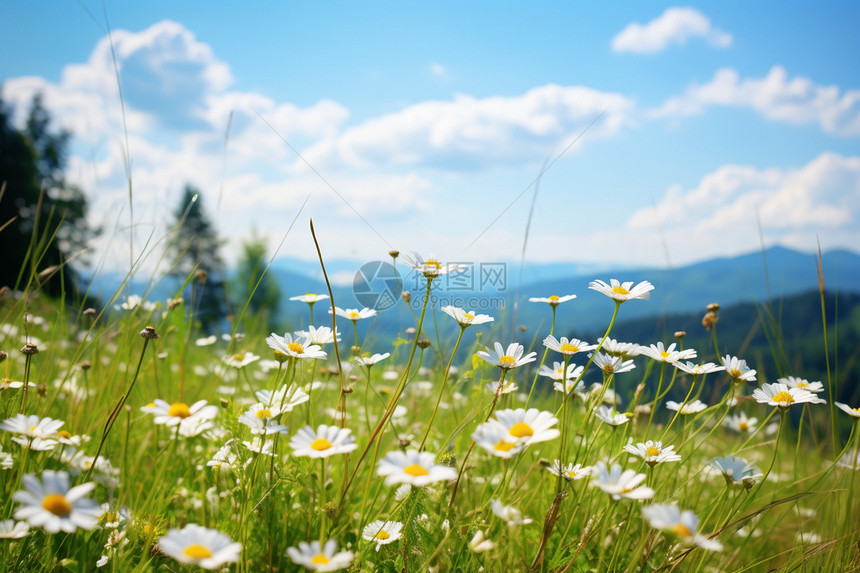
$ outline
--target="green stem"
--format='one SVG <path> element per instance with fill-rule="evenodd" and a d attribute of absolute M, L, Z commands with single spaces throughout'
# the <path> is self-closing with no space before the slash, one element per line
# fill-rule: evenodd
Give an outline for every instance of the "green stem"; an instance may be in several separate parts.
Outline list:
<path fill-rule="evenodd" d="M 428 423 L 418 451 L 423 451 L 427 439 L 436 415 L 448 378 L 450 369 L 461 340 L 466 329 L 466 325 L 461 325 L 460 332 L 445 369 L 436 402 L 430 419 Z"/>

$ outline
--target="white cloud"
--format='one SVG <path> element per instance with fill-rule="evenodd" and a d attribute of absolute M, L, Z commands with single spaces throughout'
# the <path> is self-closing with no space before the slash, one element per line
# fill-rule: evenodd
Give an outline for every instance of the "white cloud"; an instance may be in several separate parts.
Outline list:
<path fill-rule="evenodd" d="M 653 111 L 651 115 L 655 117 L 681 117 L 701 114 L 710 106 L 723 106 L 749 108 L 771 120 L 799 125 L 815 124 L 828 133 L 846 136 L 860 136 L 860 90 L 842 90 L 837 86 L 821 86 L 804 77 L 790 78 L 784 68 L 775 65 L 762 79 L 741 79 L 736 70 L 728 68 L 718 70 L 711 81 L 705 84 L 690 86 L 684 95 L 667 100 L 659 109 Z"/>
<path fill-rule="evenodd" d="M 732 35 L 713 27 L 709 19 L 696 9 L 688 7 L 673 7 L 666 10 L 662 15 L 646 24 L 630 23 L 612 39 L 612 49 L 616 52 L 627 52 L 643 54 L 651 54 L 661 52 L 672 44 L 685 44 L 690 38 L 702 38 L 711 45 L 723 48 L 730 46 L 733 41 Z"/>
<path fill-rule="evenodd" d="M 766 240 L 809 250 L 814 247 L 818 235 L 824 247 L 854 247 L 860 243 L 860 157 L 825 152 L 805 165 L 795 169 L 760 169 L 750 166 L 726 165 L 704 176 L 694 189 L 685 190 L 678 186 L 671 186 L 660 201 L 652 207 L 640 209 L 627 220 L 626 227 L 629 232 L 641 237 L 662 235 L 675 259 L 691 260 L 744 251 L 758 243 L 759 223 Z"/>
<path fill-rule="evenodd" d="M 448 71 L 446 67 L 438 62 L 430 63 L 430 69 L 431 73 L 435 76 L 440 77 L 447 75 Z"/>
<path fill-rule="evenodd" d="M 631 123 L 634 101 L 620 94 L 604 92 L 585 87 L 550 84 L 534 88 L 519 96 L 478 98 L 460 94 L 450 101 L 427 101 L 409 106 L 399 111 L 368 120 L 311 146 L 304 155 L 312 165 L 328 168 L 367 168 L 387 166 L 420 166 L 455 171 L 468 171 L 494 165 L 525 165 L 541 159 L 567 142 L 600 114 L 605 113 L 591 128 L 584 139 L 612 136 Z"/>

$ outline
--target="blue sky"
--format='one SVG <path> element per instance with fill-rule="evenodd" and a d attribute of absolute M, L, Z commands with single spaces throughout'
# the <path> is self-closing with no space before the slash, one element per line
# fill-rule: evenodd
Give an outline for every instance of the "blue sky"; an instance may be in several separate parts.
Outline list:
<path fill-rule="evenodd" d="M 280 254 L 312 259 L 306 219 L 313 217 L 327 256 L 374 260 L 391 248 L 460 260 L 518 259 L 535 179 L 546 157 L 560 157 L 542 177 L 527 249 L 529 260 L 671 265 L 758 249 L 761 240 L 801 249 L 855 247 L 860 241 L 860 36 L 856 32 L 860 9 L 856 3 L 527 3 L 350 3 L 104 2 L 77 3 L 33 2 L 5 3 L 0 24 L 0 74 L 5 99 L 23 108 L 34 92 L 41 90 L 58 120 L 76 134 L 69 174 L 93 195 L 93 220 L 109 230 L 94 247 L 109 267 L 128 265 L 129 215 L 122 114 L 107 33 L 110 27 L 122 86 L 134 198 L 134 243 L 152 265 L 185 181 L 196 184 L 227 243 L 228 259 L 252 230 L 265 235 L 273 249 L 299 214 Z M 233 117 L 226 148 L 224 135 L 231 112 Z M 152 237 L 152 253 L 140 250 Z"/>

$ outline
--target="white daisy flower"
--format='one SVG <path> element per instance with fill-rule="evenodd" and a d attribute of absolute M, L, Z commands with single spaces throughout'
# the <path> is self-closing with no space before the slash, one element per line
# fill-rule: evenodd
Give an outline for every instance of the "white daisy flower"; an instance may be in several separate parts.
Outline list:
<path fill-rule="evenodd" d="M 784 378 L 779 378 L 776 382 L 784 384 L 790 388 L 795 388 L 805 390 L 814 393 L 819 393 L 825 390 L 823 383 L 819 381 L 811 382 L 802 378 L 791 376 Z"/>
<path fill-rule="evenodd" d="M 754 390 L 752 396 L 757 402 L 783 408 L 787 408 L 794 404 L 806 403 L 819 404 L 824 404 L 826 401 L 817 397 L 816 395 L 809 391 L 797 388 L 789 388 L 786 384 L 780 383 L 775 383 L 769 384 L 765 383 L 758 389 Z"/>
<path fill-rule="evenodd" d="M 587 394 L 581 396 L 585 401 L 593 396 L 599 396 L 603 392 L 603 397 L 602 401 L 611 405 L 619 405 L 623 402 L 620 396 L 618 396 L 612 388 L 607 388 L 603 390 L 603 384 L 599 383 L 594 383 L 589 386 Z"/>
<path fill-rule="evenodd" d="M 507 523 L 508 527 L 514 527 L 520 525 L 526 525 L 533 522 L 532 518 L 524 517 L 521 511 L 511 506 L 507 506 L 495 499 L 491 499 L 490 502 L 493 513 L 498 517 Z"/>
<path fill-rule="evenodd" d="M 356 363 L 366 367 L 370 367 L 383 360 L 389 357 L 391 353 L 378 354 L 378 353 L 371 356 L 358 356 L 354 359 Z"/>
<path fill-rule="evenodd" d="M 494 395 L 498 392 L 499 395 L 512 393 L 519 389 L 518 385 L 514 381 L 505 380 L 500 389 L 499 384 L 500 380 L 497 380 L 487 383 L 485 387 Z"/>
<path fill-rule="evenodd" d="M 679 412 L 684 415 L 694 414 L 704 410 L 709 406 L 697 399 L 692 402 L 680 404 L 674 401 L 667 401 L 665 405 L 667 409 Z"/>
<path fill-rule="evenodd" d="M 214 570 L 222 568 L 225 564 L 239 561 L 242 548 L 241 543 L 233 542 L 230 537 L 216 530 L 207 528 L 194 524 L 188 524 L 182 529 L 170 529 L 167 534 L 158 540 L 157 545 L 160 551 L 181 563 L 195 565 L 204 569 Z"/>
<path fill-rule="evenodd" d="M 860 418 L 860 407 L 856 408 L 853 408 L 846 404 L 839 402 L 835 402 L 835 405 L 841 410 L 850 416 L 854 418 Z"/>
<path fill-rule="evenodd" d="M 199 338 L 195 340 L 195 345 L 199 347 L 203 347 L 211 345 L 216 343 L 218 339 L 215 335 L 212 335 L 208 337 Z"/>
<path fill-rule="evenodd" d="M 29 534 L 30 531 L 27 523 L 23 521 L 16 522 L 12 519 L 0 521 L 0 538 L 11 539 L 17 539 L 22 538 Z"/>
<path fill-rule="evenodd" d="M 646 474 L 638 474 L 633 470 L 624 470 L 619 464 L 614 464 L 609 469 L 604 462 L 598 461 L 594 468 L 592 485 L 599 488 L 617 500 L 622 498 L 629 499 L 651 499 L 654 495 L 654 490 L 648 487 L 640 485 L 646 478 Z"/>
<path fill-rule="evenodd" d="M 860 469 L 860 450 L 855 449 L 855 450 L 844 453 L 836 462 L 836 464 L 843 468 L 850 470 L 855 470 Z"/>
<path fill-rule="evenodd" d="M 358 447 L 350 429 L 322 424 L 318 426 L 316 431 L 310 426 L 303 427 L 292 437 L 290 444 L 294 456 L 305 456 L 313 458 L 325 458 L 333 455 L 349 453 Z"/>
<path fill-rule="evenodd" d="M 373 317 L 377 314 L 376 310 L 368 308 L 362 308 L 361 310 L 355 309 L 342 309 L 338 307 L 335 307 L 335 311 L 336 315 L 347 319 L 356 322 L 359 320 Z M 331 314 L 331 309 L 329 309 L 329 314 Z"/>
<path fill-rule="evenodd" d="M 313 304 L 322 300 L 329 299 L 329 296 L 325 294 L 317 294 L 310 293 L 306 294 L 290 297 L 289 301 L 296 301 L 303 302 L 309 304 Z"/>
<path fill-rule="evenodd" d="M 571 393 L 580 394 L 586 389 L 584 383 L 580 379 L 577 383 L 575 379 L 568 379 L 563 382 L 558 381 L 554 383 L 554 390 L 561 392 L 566 395 L 570 395 Z M 581 372 L 584 367 L 579 366 L 577 370 Z"/>
<path fill-rule="evenodd" d="M 564 370 L 564 362 L 554 362 L 552 368 L 542 364 L 539 370 L 539 375 L 551 378 L 553 380 L 560 381 L 564 379 L 576 379 L 580 377 L 584 368 L 583 366 L 578 366 L 575 364 L 568 364 L 566 373 Z"/>
<path fill-rule="evenodd" d="M 728 485 L 743 485 L 748 488 L 752 487 L 759 478 L 763 475 L 759 468 L 743 459 L 731 456 L 714 458 L 710 463 L 712 467 L 721 472 Z"/>
<path fill-rule="evenodd" d="M 697 357 L 697 353 L 695 349 L 675 350 L 676 343 L 671 344 L 666 349 L 661 341 L 655 345 L 653 344 L 648 347 L 640 347 L 639 351 L 641 355 L 645 355 L 656 361 L 672 364 L 681 360 L 689 360 Z"/>
<path fill-rule="evenodd" d="M 628 422 L 629 418 L 623 413 L 619 413 L 609 406 L 602 405 L 595 410 L 595 416 L 602 421 L 611 426 L 616 427 Z"/>
<path fill-rule="evenodd" d="M 504 459 L 508 459 L 519 453 L 523 445 L 508 434 L 508 430 L 497 423 L 488 422 L 479 425 L 471 436 L 475 443 L 493 455 Z"/>
<path fill-rule="evenodd" d="M 48 533 L 64 532 L 71 533 L 79 529 L 96 529 L 101 511 L 98 505 L 92 500 L 84 497 L 95 488 L 95 483 L 88 483 L 69 488 L 69 475 L 65 472 L 56 472 L 46 469 L 42 474 L 42 480 L 37 479 L 34 474 L 25 474 L 22 479 L 26 491 L 18 491 L 13 494 L 12 499 L 23 505 L 15 511 L 14 518 L 18 520 L 26 520 L 31 526 L 41 527 Z"/>
<path fill-rule="evenodd" d="M 318 345 L 320 346 L 333 343 L 335 340 L 335 334 L 331 327 L 325 326 L 317 327 L 310 325 L 307 331 L 301 330 L 294 332 L 295 336 L 305 338 L 313 345 Z M 341 335 L 338 330 L 336 338 L 339 343 L 341 340 Z"/>
<path fill-rule="evenodd" d="M 418 253 L 414 252 L 412 258 L 405 254 L 404 259 L 412 269 L 421 273 L 427 278 L 431 279 L 437 277 L 441 274 L 446 274 L 460 272 L 465 269 L 464 265 L 452 263 L 444 264 L 440 263 L 434 255 L 424 260 Z"/>
<path fill-rule="evenodd" d="M 421 487 L 437 481 L 449 481 L 457 478 L 457 472 L 455 468 L 435 463 L 435 454 L 411 449 L 405 452 L 397 451 L 390 451 L 379 462 L 377 474 L 385 477 L 385 484 L 389 486 L 400 483 L 407 483 L 417 487 Z"/>
<path fill-rule="evenodd" d="M 495 350 L 483 351 L 478 351 L 476 354 L 486 362 L 503 369 L 512 369 L 534 361 L 536 360 L 536 352 L 531 352 L 523 357 L 524 347 L 517 343 L 511 343 L 505 350 L 499 342 L 495 342 L 494 345 Z"/>
<path fill-rule="evenodd" d="M 553 427 L 558 423 L 558 419 L 551 413 L 533 408 L 527 410 L 520 408 L 515 410 L 509 409 L 496 411 L 495 418 L 488 423 L 496 423 L 507 431 L 510 440 L 514 440 L 526 447 L 534 443 L 552 440 L 560 436 L 560 431 Z"/>
<path fill-rule="evenodd" d="M 673 445 L 663 446 L 661 441 L 653 441 L 649 440 L 644 443 L 637 443 L 635 447 L 631 443 L 623 447 L 624 451 L 641 458 L 652 467 L 656 464 L 681 461 L 681 456 L 676 453 Z"/>
<path fill-rule="evenodd" d="M 18 414 L 0 423 L 0 429 L 24 436 L 23 438 L 14 437 L 12 440 L 30 449 L 43 451 L 53 449 L 58 438 L 58 430 L 65 422 L 48 418 L 42 418 L 36 415 Z"/>
<path fill-rule="evenodd" d="M 592 466 L 584 466 L 581 464 L 571 464 L 563 465 L 560 460 L 556 459 L 553 464 L 547 467 L 547 471 L 568 481 L 577 481 L 592 476 L 593 470 Z"/>
<path fill-rule="evenodd" d="M 268 346 L 274 350 L 276 357 L 280 354 L 283 360 L 283 357 L 303 359 L 307 358 L 316 359 L 323 359 L 327 356 L 326 352 L 321 350 L 319 346 L 311 342 L 308 336 L 294 336 L 289 333 L 285 333 L 283 337 L 273 333 L 265 339 Z"/>
<path fill-rule="evenodd" d="M 288 427 L 277 423 L 277 418 L 280 412 L 277 404 L 268 405 L 261 403 L 256 403 L 238 417 L 238 421 L 248 427 L 253 434 L 264 434 L 281 433 L 287 431 Z"/>
<path fill-rule="evenodd" d="M 624 356 L 612 356 L 602 352 L 598 352 L 594 355 L 593 364 L 608 374 L 615 374 L 627 372 L 635 368 L 634 360 L 624 360 Z"/>
<path fill-rule="evenodd" d="M 495 542 L 486 537 L 482 531 L 478 530 L 470 541 L 469 544 L 470 549 L 476 553 L 482 553 L 494 549 L 496 546 Z"/>
<path fill-rule="evenodd" d="M 589 283 L 589 289 L 595 290 L 611 298 L 619 303 L 632 299 L 639 299 L 648 300 L 650 297 L 650 291 L 655 288 L 650 282 L 644 281 L 634 286 L 632 281 L 622 283 L 615 279 L 610 279 L 610 285 L 601 280 L 595 280 Z"/>
<path fill-rule="evenodd" d="M 155 424 L 168 426 L 185 425 L 191 427 L 197 426 L 197 422 L 211 420 L 218 415 L 218 406 L 208 405 L 206 400 L 197 401 L 190 406 L 183 402 L 176 402 L 169 404 L 165 400 L 157 399 L 155 401 L 139 409 L 143 412 L 153 414 Z"/>
<path fill-rule="evenodd" d="M 727 355 L 722 358 L 722 365 L 734 381 L 751 382 L 756 381 L 756 370 L 750 369 L 747 365 L 746 361 L 729 355 Z"/>
<path fill-rule="evenodd" d="M 240 369 L 260 359 L 260 357 L 250 352 L 242 352 L 222 357 L 222 362 L 226 365 L 233 368 Z"/>
<path fill-rule="evenodd" d="M 718 541 L 710 539 L 697 533 L 699 519 L 693 512 L 688 510 L 682 511 L 675 505 L 656 504 L 642 507 L 642 514 L 649 522 L 652 527 L 663 530 L 668 530 L 674 533 L 686 543 L 693 544 L 708 550 L 721 551 L 723 547 Z"/>
<path fill-rule="evenodd" d="M 322 544 L 315 540 L 310 543 L 300 542 L 298 549 L 291 547 L 287 549 L 287 553 L 293 562 L 313 571 L 332 571 L 348 567 L 352 564 L 353 558 L 352 552 L 346 551 L 338 552 L 336 540 L 331 539 Z"/>
<path fill-rule="evenodd" d="M 755 426 L 759 420 L 756 417 L 748 418 L 746 414 L 742 411 L 737 414 L 725 417 L 724 424 L 732 430 L 738 433 L 746 433 L 755 431 Z"/>
<path fill-rule="evenodd" d="M 576 298 L 576 294 L 571 294 L 562 296 L 552 295 L 548 297 L 533 297 L 529 298 L 529 302 L 547 303 L 552 307 L 556 307 L 560 304 Z"/>
<path fill-rule="evenodd" d="M 685 372 L 696 376 L 701 375 L 708 374 L 713 372 L 725 370 L 724 366 L 718 366 L 715 364 L 710 362 L 702 365 L 698 365 L 688 361 L 683 363 L 679 361 L 674 364 L 678 369 Z"/>
<path fill-rule="evenodd" d="M 488 315 L 482 314 L 477 314 L 473 311 L 465 311 L 464 309 L 450 305 L 441 307 L 441 311 L 444 312 L 456 320 L 461 327 L 465 328 L 472 325 L 478 325 L 494 321 L 494 318 Z"/>
<path fill-rule="evenodd" d="M 575 338 L 569 339 L 566 337 L 561 337 L 558 339 L 552 335 L 548 335 L 543 341 L 544 346 L 554 351 L 570 356 L 580 352 L 586 352 L 595 349 L 597 345 L 590 345 L 585 342 Z"/>
<path fill-rule="evenodd" d="M 402 533 L 403 523 L 395 521 L 387 521 L 377 520 L 366 525 L 362 531 L 362 538 L 369 541 L 376 543 L 376 552 L 383 545 L 389 544 L 396 541 L 402 537 Z"/>
<path fill-rule="evenodd" d="M 258 454 L 277 457 L 277 455 L 273 453 L 273 440 L 262 441 L 261 438 L 256 437 L 249 441 L 242 441 L 242 444 L 250 451 Z"/>
<path fill-rule="evenodd" d="M 2 450 L 2 447 L 0 447 L 0 469 L 11 469 L 14 463 L 14 459 L 11 454 Z"/>
<path fill-rule="evenodd" d="M 238 456 L 233 451 L 230 442 L 219 449 L 215 454 L 212 459 L 207 462 L 207 466 L 216 468 L 222 471 L 229 469 L 237 468 L 239 463 Z"/>
<path fill-rule="evenodd" d="M 640 345 L 634 343 L 620 342 L 614 339 L 606 337 L 598 340 L 598 345 L 601 349 L 602 352 L 615 356 L 630 358 L 640 355 L 641 349 Z M 602 346 L 600 343 L 602 339 Z"/>
<path fill-rule="evenodd" d="M 256 391 L 255 395 L 258 401 L 270 407 L 276 406 L 284 413 L 290 412 L 297 406 L 309 400 L 309 395 L 296 386 L 290 386 L 282 385 L 277 391 L 263 390 Z"/>

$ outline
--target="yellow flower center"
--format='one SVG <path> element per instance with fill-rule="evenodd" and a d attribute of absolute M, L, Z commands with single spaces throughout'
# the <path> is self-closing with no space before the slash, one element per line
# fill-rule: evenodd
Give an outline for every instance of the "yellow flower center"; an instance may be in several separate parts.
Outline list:
<path fill-rule="evenodd" d="M 739 429 L 742 431 L 747 431 L 749 428 L 749 424 L 746 422 L 740 422 L 739 425 Z"/>
<path fill-rule="evenodd" d="M 674 526 L 671 529 L 674 533 L 683 538 L 687 538 L 692 537 L 693 534 L 687 527 L 680 523 L 679 523 Z"/>
<path fill-rule="evenodd" d="M 464 314 L 463 319 L 466 322 L 472 322 L 475 317 L 475 316 L 473 312 L 469 312 Z"/>
<path fill-rule="evenodd" d="M 441 265 L 442 266 L 440 262 L 434 259 L 429 259 L 424 262 L 424 266 L 430 267 L 434 267 L 437 269 L 441 269 Z"/>
<path fill-rule="evenodd" d="M 180 402 L 172 403 L 168 411 L 168 416 L 172 417 L 185 418 L 191 416 L 191 413 L 189 407 L 186 403 Z"/>
<path fill-rule="evenodd" d="M 146 407 L 155 407 L 155 404 L 152 402 L 151 402 L 147 404 Z"/>
<path fill-rule="evenodd" d="M 311 293 L 307 293 L 303 296 L 311 298 L 315 298 L 316 296 L 315 294 Z"/>
<path fill-rule="evenodd" d="M 515 437 L 520 438 L 533 436 L 534 430 L 527 424 L 523 422 L 518 422 L 513 425 L 509 431 L 509 434 Z"/>
<path fill-rule="evenodd" d="M 513 365 L 516 361 L 517 360 L 513 357 L 505 355 L 498 358 L 499 362 L 503 365 Z"/>
<path fill-rule="evenodd" d="M 233 359 L 236 361 L 240 361 L 238 362 L 244 361 L 246 355 L 244 354 L 246 353 L 238 353 L 233 356 Z"/>
<path fill-rule="evenodd" d="M 575 478 L 576 476 L 576 472 L 572 470 L 566 472 L 569 478 Z"/>
<path fill-rule="evenodd" d="M 375 535 L 375 539 L 382 540 L 386 540 L 390 538 L 391 537 L 389 533 L 385 530 L 381 530 Z"/>
<path fill-rule="evenodd" d="M 613 293 L 621 295 L 626 295 L 630 294 L 629 291 L 621 286 L 617 286 L 612 289 Z"/>
<path fill-rule="evenodd" d="M 311 443 L 310 447 L 317 451 L 324 451 L 334 446 L 327 439 L 323 438 L 317 438 Z"/>
<path fill-rule="evenodd" d="M 563 352 L 567 352 L 574 353 L 579 352 L 579 347 L 575 345 L 567 343 L 565 344 L 561 344 L 559 349 Z"/>
<path fill-rule="evenodd" d="M 292 342 L 288 344 L 288 349 L 293 352 L 299 354 L 303 353 L 305 349 L 304 348 L 302 344 L 296 342 Z"/>
<path fill-rule="evenodd" d="M 311 560 L 312 563 L 320 565 L 321 564 L 327 564 L 331 561 L 324 554 L 320 553 L 312 557 Z"/>
<path fill-rule="evenodd" d="M 805 388 L 811 386 L 805 381 L 801 381 L 797 383 L 797 388 Z"/>
<path fill-rule="evenodd" d="M 200 559 L 209 558 L 213 555 L 211 551 L 205 547 L 201 545 L 197 544 L 192 544 L 187 547 L 183 552 L 184 555 L 195 559 Z"/>
<path fill-rule="evenodd" d="M 549 300 L 554 302 L 559 300 L 560 298 L 560 297 L 556 295 L 552 295 L 549 297 Z"/>
<path fill-rule="evenodd" d="M 349 318 L 353 320 L 359 319 L 360 318 L 360 314 L 356 311 L 353 311 L 349 313 Z"/>
<path fill-rule="evenodd" d="M 787 403 L 789 404 L 794 403 L 794 399 L 790 393 L 784 391 L 776 394 L 773 398 L 773 402 Z"/>
<path fill-rule="evenodd" d="M 856 408 L 851 409 L 856 413 L 860 413 L 860 407 Z"/>
<path fill-rule="evenodd" d="M 649 446 L 646 451 L 646 455 L 650 457 L 658 456 L 661 452 L 662 451 L 658 448 L 654 446 Z"/>
<path fill-rule="evenodd" d="M 37 427 L 38 426 L 30 426 L 30 430 L 31 432 L 35 432 L 35 431 Z"/>
<path fill-rule="evenodd" d="M 514 448 L 516 444 L 508 442 L 504 440 L 500 440 L 493 446 L 494 450 L 507 452 Z"/>
<path fill-rule="evenodd" d="M 57 435 L 60 437 L 65 438 L 71 438 L 71 434 L 67 431 L 64 430 L 60 431 L 59 431 Z"/>
<path fill-rule="evenodd" d="M 738 378 L 742 375 L 741 374 L 740 370 L 736 369 L 731 369 L 730 371 L 730 375 L 734 378 Z"/>
<path fill-rule="evenodd" d="M 659 354 L 661 358 L 665 359 L 669 357 L 670 355 L 670 353 L 665 351 Z"/>
<path fill-rule="evenodd" d="M 414 477 L 429 475 L 429 471 L 421 465 L 416 464 L 412 464 L 405 467 L 403 472 Z"/>
<path fill-rule="evenodd" d="M 259 419 L 263 419 L 268 418 L 272 416 L 272 413 L 270 409 L 264 408 L 257 411 L 255 416 L 259 418 Z"/>
<path fill-rule="evenodd" d="M 49 494 L 43 498 L 42 507 L 51 513 L 59 517 L 66 517 L 71 513 L 72 507 L 63 494 L 57 494 Z"/>

